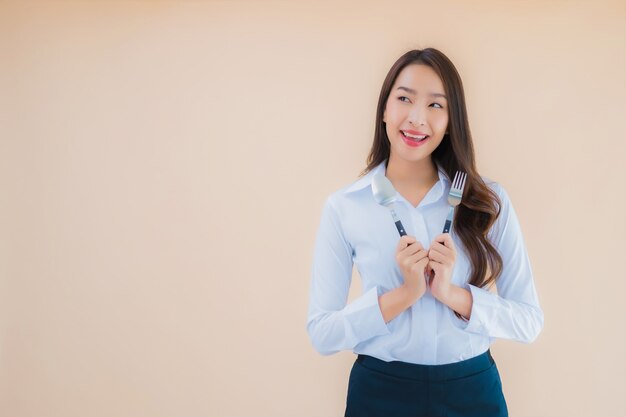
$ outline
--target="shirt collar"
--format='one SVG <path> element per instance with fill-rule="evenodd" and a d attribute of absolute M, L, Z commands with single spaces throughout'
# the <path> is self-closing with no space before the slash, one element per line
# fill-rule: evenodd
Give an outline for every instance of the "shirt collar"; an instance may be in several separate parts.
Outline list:
<path fill-rule="evenodd" d="M 354 182 L 345 189 L 343 193 L 345 194 L 361 190 L 371 185 L 372 179 L 373 176 L 380 172 L 384 174 L 386 173 L 386 167 L 385 167 L 387 160 L 383 160 L 380 164 L 375 167 L 365 175 L 359 179 Z M 450 183 L 450 180 L 440 164 L 436 162 L 438 173 L 439 179 L 445 188 L 445 183 Z"/>

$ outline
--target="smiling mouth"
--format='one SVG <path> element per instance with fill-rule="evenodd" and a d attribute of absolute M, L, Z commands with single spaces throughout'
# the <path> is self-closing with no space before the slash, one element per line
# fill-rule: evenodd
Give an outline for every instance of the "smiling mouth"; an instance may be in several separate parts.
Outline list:
<path fill-rule="evenodd" d="M 401 135 L 407 140 L 417 143 L 418 143 L 427 139 L 431 136 L 427 135 L 408 135 L 406 134 L 402 131 L 400 131 Z"/>

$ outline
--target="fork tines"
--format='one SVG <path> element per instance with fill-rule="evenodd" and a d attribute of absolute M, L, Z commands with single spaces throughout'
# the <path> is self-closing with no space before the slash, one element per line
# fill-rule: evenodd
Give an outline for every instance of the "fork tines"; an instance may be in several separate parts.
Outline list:
<path fill-rule="evenodd" d="M 448 233 L 451 227 L 454 215 L 454 211 L 455 207 L 459 205 L 461 201 L 465 184 L 466 182 L 467 174 L 461 171 L 457 171 L 453 180 L 448 197 L 448 201 L 450 205 L 450 209 L 444 227 L 443 233 Z"/>

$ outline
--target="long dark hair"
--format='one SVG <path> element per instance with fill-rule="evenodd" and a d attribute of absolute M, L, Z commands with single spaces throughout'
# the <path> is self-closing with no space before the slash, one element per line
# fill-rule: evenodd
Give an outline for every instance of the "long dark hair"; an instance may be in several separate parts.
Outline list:
<path fill-rule="evenodd" d="M 447 97 L 449 113 L 448 131 L 440 144 L 432 153 L 432 160 L 441 166 L 449 178 L 453 178 L 457 170 L 467 173 L 467 177 L 462 201 L 455 211 L 454 226 L 470 257 L 472 268 L 469 283 L 480 288 L 491 286 L 501 274 L 503 262 L 497 250 L 487 237 L 488 232 L 500 213 L 501 202 L 496 193 L 484 182 L 476 170 L 473 144 L 468 121 L 463 87 L 461 79 L 453 63 L 439 50 L 431 48 L 420 50 L 411 50 L 399 58 L 390 69 L 383 83 L 379 98 L 376 119 L 376 124 L 373 144 L 367 159 L 367 166 L 361 175 L 365 174 L 388 158 L 390 154 L 390 145 L 383 119 L 383 115 L 390 92 L 399 73 L 409 64 L 423 64 L 432 68 L 442 81 Z M 455 312 L 458 318 L 462 317 Z"/>

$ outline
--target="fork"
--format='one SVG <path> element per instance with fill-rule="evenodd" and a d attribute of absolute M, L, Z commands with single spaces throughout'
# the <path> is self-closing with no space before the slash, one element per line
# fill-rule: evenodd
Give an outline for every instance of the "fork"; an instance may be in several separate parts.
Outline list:
<path fill-rule="evenodd" d="M 449 233 L 452 224 L 454 213 L 455 208 L 459 205 L 461 201 L 466 180 L 467 174 L 461 171 L 457 171 L 454 178 L 448 197 L 448 201 L 450 205 L 450 209 L 444 226 L 443 233 Z"/>

